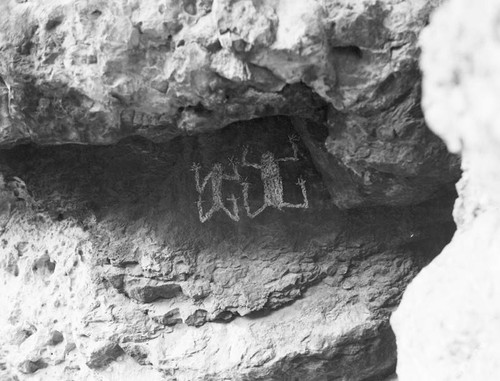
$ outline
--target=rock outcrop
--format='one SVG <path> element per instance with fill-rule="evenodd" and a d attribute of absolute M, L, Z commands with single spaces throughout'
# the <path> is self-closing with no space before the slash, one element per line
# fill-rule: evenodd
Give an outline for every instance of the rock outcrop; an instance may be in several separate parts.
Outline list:
<path fill-rule="evenodd" d="M 49 357 L 46 345 L 27 359 L 52 365 L 45 370 L 62 375 L 81 361 L 80 377 L 96 377 L 84 364 L 96 371 L 110 364 L 117 349 L 165 379 L 188 380 L 225 379 L 278 380 L 291 376 L 310 381 L 328 375 L 358 380 L 389 375 L 396 363 L 393 335 L 387 323 L 391 311 L 396 307 L 405 286 L 446 243 L 455 228 L 450 217 L 452 198 L 448 195 L 413 207 L 382 207 L 343 211 L 336 208 L 304 144 L 291 138 L 294 129 L 286 117 L 241 123 L 217 132 L 175 139 L 163 145 L 133 138 L 109 147 L 64 146 L 60 147 L 19 147 L 2 152 L 2 163 L 28 183 L 32 202 L 16 201 L 2 237 L 2 245 L 5 292 L 3 297 L 8 331 L 16 332 L 30 322 L 35 333 L 41 328 L 63 332 L 62 350 L 69 343 L 77 344 L 71 354 Z M 265 172 L 265 155 L 280 161 L 277 173 Z M 8 341 L 11 355 L 19 344 L 17 337 Z M 27 360 L 25 356 L 8 360 L 13 364 Z"/>
<path fill-rule="evenodd" d="M 388 321 L 407 284 L 449 241 L 455 229 L 451 213 L 460 162 L 426 126 L 421 112 L 417 38 L 436 2 L 430 1 L 382 2 L 206 0 L 10 1 L 0 3 L 0 173 L 0 297 L 0 376 L 4 379 L 149 380 L 378 380 L 393 374 L 396 364 L 395 338 Z"/>
<path fill-rule="evenodd" d="M 497 121 L 497 105 L 500 101 L 500 46 L 498 28 L 499 3 L 494 1 L 475 3 L 459 0 L 446 3 L 436 13 L 422 38 L 424 83 L 424 109 L 431 128 L 443 138 L 451 150 L 462 155 L 464 172 L 458 186 L 459 196 L 453 212 L 458 229 L 452 241 L 434 261 L 420 273 L 406 291 L 402 304 L 392 320 L 398 343 L 398 373 L 401 380 L 497 380 L 500 376 L 499 369 L 500 307 L 498 300 L 500 292 L 499 270 L 500 222 L 499 218 L 500 196 L 500 131 Z"/>
<path fill-rule="evenodd" d="M 79 1 L 58 0 L 48 2 L 5 0 L 0 6 L 0 47 L 0 75 L 3 79 L 1 108 L 0 145 L 31 141 L 41 144 L 79 143 L 108 144 L 135 134 L 159 142 L 178 136 L 216 130 L 236 121 L 279 115 L 302 117 L 328 126 L 327 134 L 313 133 L 308 139 L 313 158 L 323 175 L 334 202 L 341 208 L 374 205 L 407 205 L 425 201 L 444 184 L 453 182 L 457 173 L 457 162 L 450 166 L 450 158 L 441 142 L 426 128 L 419 105 L 420 91 L 417 38 L 436 2 L 430 0 L 361 2 L 357 1 L 315 1 L 186 0 L 112 1 L 93 0 Z"/>

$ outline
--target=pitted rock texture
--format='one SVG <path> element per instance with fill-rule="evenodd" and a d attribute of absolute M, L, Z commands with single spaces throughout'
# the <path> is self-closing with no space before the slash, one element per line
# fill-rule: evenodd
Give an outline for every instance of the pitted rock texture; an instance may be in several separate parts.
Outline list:
<path fill-rule="evenodd" d="M 6 145 L 29 141 L 44 144 L 77 143 L 108 144 L 132 135 L 140 135 L 157 142 L 166 141 L 180 135 L 188 135 L 220 129 L 232 122 L 276 115 L 295 116 L 312 120 L 328 128 L 309 149 L 318 151 L 312 156 L 324 176 L 333 202 L 341 208 L 375 205 L 411 205 L 434 197 L 440 186 L 454 181 L 458 175 L 458 160 L 450 157 L 440 141 L 426 128 L 419 104 L 420 95 L 417 38 L 437 0 L 392 1 L 242 0 L 81 0 L 28 1 L 6 0 L 0 4 L 0 111 L 0 144 Z"/>
<path fill-rule="evenodd" d="M 376 380 L 393 374 L 396 364 L 395 338 L 387 322 L 407 284 L 447 243 L 455 227 L 450 218 L 453 184 L 459 175 L 459 161 L 427 127 L 421 113 L 417 39 L 437 1 L 147 0 L 52 0 L 7 0 L 0 3 L 0 199 L 0 305 L 0 375 L 1 379 L 144 380 L 194 381 L 199 380 Z"/>
<path fill-rule="evenodd" d="M 500 198 L 500 129 L 498 123 L 498 104 L 500 100 L 500 48 L 498 22 L 500 3 L 495 1 L 474 3 L 463 0 L 447 2 L 436 12 L 422 38 L 422 67 L 424 74 L 424 111 L 432 129 L 444 139 L 450 150 L 463 156 L 463 175 L 458 185 L 459 196 L 454 211 L 457 231 L 451 242 L 435 260 L 419 274 L 406 291 L 402 303 L 392 320 L 398 343 L 398 373 L 401 380 L 497 380 L 500 376 L 500 340 L 499 315 L 500 281 L 498 275 L 500 268 L 500 222 L 499 218 Z"/>
<path fill-rule="evenodd" d="M 42 361 L 49 366 L 35 371 L 34 379 L 106 380 L 110 377 L 127 380 L 271 380 L 380 379 L 393 373 L 396 363 L 395 340 L 387 321 L 408 282 L 444 247 L 455 228 L 450 218 L 452 194 L 411 207 L 378 207 L 344 211 L 335 207 L 306 147 L 288 118 L 280 117 L 237 123 L 219 131 L 157 143 L 134 137 L 111 146 L 17 147 L 0 153 L 7 183 L 23 181 L 26 191 L 17 195 L 5 185 L 9 207 L 2 236 L 1 277 L 7 291 L 1 294 L 2 370 L 4 377 L 19 376 L 20 363 Z M 271 155 L 278 162 L 279 181 L 269 172 L 248 165 L 261 163 Z M 57 329 L 64 341 L 51 346 L 38 337 Z M 222 168 L 223 183 L 212 182 L 219 164 Z M 196 172 L 207 185 L 200 193 L 196 185 Z M 272 184 L 274 189 L 282 192 L 266 193 L 266 184 Z M 267 201 L 269 206 L 256 214 Z"/>

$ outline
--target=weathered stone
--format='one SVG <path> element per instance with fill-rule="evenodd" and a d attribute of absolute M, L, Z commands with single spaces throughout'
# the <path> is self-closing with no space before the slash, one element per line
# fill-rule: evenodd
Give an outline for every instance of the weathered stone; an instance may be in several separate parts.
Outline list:
<path fill-rule="evenodd" d="M 141 365 L 152 365 L 148 358 L 149 354 L 148 350 L 143 346 L 142 345 L 134 344 L 125 344 L 124 343 L 123 348 L 126 354 L 130 356 Z"/>
<path fill-rule="evenodd" d="M 160 316 L 153 317 L 153 321 L 154 320 L 160 324 L 162 324 L 168 326 L 172 326 L 183 323 L 183 321 L 180 317 L 179 309 L 177 308 L 176 308 Z"/>
<path fill-rule="evenodd" d="M 24 325 L 26 326 L 22 326 L 15 330 L 15 331 L 12 335 L 11 342 L 16 345 L 20 345 L 21 344 L 28 338 L 36 332 L 36 328 L 34 326 L 28 325 Z"/>
<path fill-rule="evenodd" d="M 88 358 L 86 364 L 89 368 L 94 369 L 102 368 L 107 366 L 125 353 L 123 350 L 117 343 L 111 342 L 106 342 L 104 343 L 99 343 L 94 350 L 90 353 Z"/>
<path fill-rule="evenodd" d="M 67 354 L 71 352 L 76 349 L 76 344 L 71 342 L 69 343 L 67 343 L 65 347 L 65 354 Z"/>
<path fill-rule="evenodd" d="M 50 274 L 54 272 L 56 264 L 54 261 L 52 261 L 50 257 L 46 251 L 45 253 L 35 260 L 32 266 L 33 273 L 34 272 L 36 272 L 42 274 Z"/>
<path fill-rule="evenodd" d="M 207 311 L 199 309 L 198 309 L 186 319 L 186 324 L 189 326 L 200 327 L 206 323 L 207 321 Z"/>
<path fill-rule="evenodd" d="M 100 0 L 34 2 L 0 1 L 0 146 L 0 171 L 4 176 L 0 188 L 0 346 L 7 373 L 23 360 L 42 358 L 49 366 L 36 372 L 43 379 L 97 380 L 102 378 L 192 381 L 225 380 L 380 380 L 393 373 L 396 365 L 395 339 L 387 322 L 408 283 L 447 244 L 455 228 L 450 216 L 454 195 L 453 184 L 459 174 L 458 161 L 426 127 L 419 104 L 420 90 L 417 37 L 437 1 L 388 1 L 150 0 L 146 1 Z M 29 320 L 38 330 L 22 342 L 20 351 L 5 332 L 15 331 Z M 54 329 L 64 333 L 65 345 L 46 345 Z"/>
<path fill-rule="evenodd" d="M 49 365 L 42 360 L 30 361 L 32 360 L 24 360 L 18 367 L 19 371 L 24 374 L 30 374 L 34 373 L 39 370 L 47 367 Z"/>
<path fill-rule="evenodd" d="M 500 205 L 500 136 L 498 122 L 498 105 L 500 101 L 500 46 L 498 22 L 500 3 L 493 1 L 475 3 L 463 0 L 445 2 L 434 15 L 422 38 L 422 67 L 424 74 L 424 111 L 431 128 L 444 139 L 450 150 L 462 154 L 464 173 L 458 185 L 459 198 L 455 204 L 454 215 L 458 228 L 451 242 L 436 259 L 419 274 L 406 291 L 401 305 L 392 320 L 398 343 L 398 372 L 400 380 L 494 380 L 500 378 L 500 335 L 499 316 L 500 280 L 498 276 L 500 269 L 500 221 L 498 212 Z"/>
<path fill-rule="evenodd" d="M 56 330 L 55 330 L 51 332 L 50 333 L 50 337 L 47 343 L 49 345 L 56 345 L 60 343 L 64 340 L 64 337 L 62 333 Z"/>
<path fill-rule="evenodd" d="M 147 285 L 133 286 L 129 288 L 126 292 L 129 297 L 138 301 L 142 303 L 149 303 L 161 298 L 166 299 L 170 299 L 181 293 L 181 289 L 179 285 L 175 284 L 156 284 L 152 285 Z"/>
<path fill-rule="evenodd" d="M 347 208 L 383 204 L 396 206 L 417 203 L 434 197 L 447 187 L 451 187 L 458 178 L 460 161 L 458 157 L 448 153 L 443 144 L 426 127 L 420 110 L 407 109 L 406 112 L 420 115 L 419 119 L 404 128 L 410 130 L 399 136 L 388 139 L 376 137 L 377 128 L 386 128 L 387 125 L 396 128 L 410 118 L 403 115 L 391 115 L 395 120 L 381 122 L 380 127 L 374 127 L 373 119 L 361 118 L 350 126 L 346 120 L 339 121 L 329 133 L 321 132 L 322 128 L 312 122 L 307 123 L 297 117 L 292 119 L 294 126 L 300 134 L 312 157 L 317 168 L 321 173 L 335 204 L 341 208 Z M 410 103 L 416 107 L 419 96 L 414 94 Z M 364 123 L 372 132 L 360 129 Z M 384 114 L 381 110 L 376 116 L 382 119 Z"/>
<path fill-rule="evenodd" d="M 32 308 L 51 322 L 65 312 L 73 316 L 65 338 L 76 343 L 79 348 L 66 356 L 65 366 L 75 366 L 82 353 L 87 353 L 88 341 L 108 338 L 120 344 L 134 359 L 112 364 L 113 373 L 132 367 L 145 367 L 161 376 L 171 374 L 183 381 L 245 377 L 250 379 L 277 380 L 294 376 L 307 381 L 319 376 L 351 379 L 386 376 L 395 369 L 394 339 L 386 324 L 407 283 L 446 243 L 454 229 L 450 214 L 454 195 L 443 193 L 441 197 L 412 207 L 381 207 L 342 211 L 331 205 L 330 195 L 303 142 L 296 136 L 290 119 L 282 117 L 240 123 L 223 130 L 159 144 L 133 138 L 112 146 L 18 147 L 2 153 L 2 159 L 27 182 L 29 191 L 36 195 L 37 213 L 48 217 L 32 220 L 24 214 L 16 214 L 4 236 L 6 250 L 14 250 L 21 236 L 30 240 L 21 258 L 28 262 L 47 250 L 57 262 L 51 277 L 36 278 L 4 296 L 8 301 L 21 291 L 26 299 L 39 278 L 53 286 L 42 288 Z M 201 195 L 196 188 L 196 169 L 201 184 L 219 162 L 229 178 L 235 169 L 244 181 L 224 180 L 221 194 L 227 212 L 216 203 L 217 183 L 213 189 L 210 177 Z M 289 158 L 278 164 L 282 188 L 265 189 L 261 170 L 242 163 L 261 165 L 265 153 L 271 153 L 275 159 Z M 172 298 L 155 298 L 165 285 L 176 285 Z M 54 311 L 41 305 L 54 298 L 53 287 L 62 302 Z M 147 359 L 134 352 L 136 344 L 147 349 Z M 30 311 L 16 313 L 19 319 L 28 319 Z M 59 220 L 52 210 L 62 211 L 67 218 Z M 234 204 L 238 209 L 239 221 L 234 219 Z M 84 377 L 86 370 L 79 370 L 75 378 Z M 20 267 L 22 278 L 26 268 Z"/>
<path fill-rule="evenodd" d="M 307 0 L 295 3 L 217 0 L 210 6 L 185 6 L 184 2 L 152 0 L 132 6 L 122 0 L 104 2 L 95 0 L 73 4 L 60 0 L 44 3 L 30 2 L 19 4 L 12 0 L 1 3 L 0 31 L 0 76 L 4 81 L 2 111 L 4 121 L 0 130 L 0 144 L 6 145 L 29 141 L 44 144 L 74 143 L 107 144 L 132 135 L 139 135 L 160 142 L 182 135 L 218 130 L 236 121 L 280 115 L 296 116 L 314 122 L 307 137 L 302 134 L 337 206 L 344 208 L 371 205 L 410 205 L 433 197 L 442 185 L 454 183 L 458 176 L 458 160 L 448 154 L 440 140 L 427 130 L 419 104 L 420 93 L 417 37 L 436 1 L 377 1 L 369 3 Z"/>

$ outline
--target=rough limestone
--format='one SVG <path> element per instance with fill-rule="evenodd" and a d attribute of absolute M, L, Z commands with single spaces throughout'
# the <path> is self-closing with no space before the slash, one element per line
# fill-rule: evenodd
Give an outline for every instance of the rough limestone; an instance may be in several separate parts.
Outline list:
<path fill-rule="evenodd" d="M 1 152 L 4 166 L 27 181 L 30 198 L 15 198 L 2 237 L 3 320 L 5 330 L 6 368 L 15 374 L 26 361 L 48 365 L 32 371 L 42 379 L 52 377 L 100 380 L 124 367 L 150 369 L 158 379 L 191 381 L 216 379 L 281 380 L 285 377 L 297 377 L 302 380 L 319 380 L 328 376 L 356 380 L 389 375 L 396 365 L 395 340 L 387 322 L 407 283 L 442 249 L 455 229 L 451 219 L 452 194 L 409 207 L 382 207 L 343 211 L 333 206 L 327 190 L 303 142 L 290 139 L 294 127 L 286 117 L 274 119 L 245 122 L 218 132 L 177 139 L 161 144 L 134 139 L 106 147 L 67 146 L 59 147 L 19 147 Z M 267 188 L 260 169 L 243 166 L 257 163 L 270 151 L 276 159 L 296 159 L 279 163 L 279 188 Z M 45 331 L 59 331 L 65 339 L 54 345 L 36 338 Z M 219 196 L 225 209 L 217 201 L 217 182 L 212 182 L 217 164 L 222 165 L 224 178 Z M 200 173 L 199 184 L 208 184 L 201 194 L 197 189 L 196 173 Z M 235 170 L 244 181 L 239 182 L 230 176 Z"/>
<path fill-rule="evenodd" d="M 409 281 L 443 249 L 456 229 L 451 214 L 460 162 L 426 126 L 421 109 L 418 37 L 437 1 L 422 1 L 148 0 L 53 0 L 7 0 L 0 3 L 0 331 L 0 380 L 67 380 L 269 381 L 382 380 L 396 369 L 396 341 L 388 321 Z"/>
<path fill-rule="evenodd" d="M 216 130 L 236 121 L 279 115 L 297 116 L 329 126 L 326 134 L 314 132 L 305 136 L 314 161 L 323 175 L 335 204 L 342 208 L 375 205 L 407 205 L 424 201 L 437 192 L 442 185 L 455 181 L 459 163 L 450 157 L 442 143 L 426 127 L 419 105 L 420 91 L 417 38 L 437 0 L 373 1 L 200 0 L 80 0 L 26 1 L 6 0 L 0 3 L 0 75 L 2 79 L 0 145 L 9 145 L 28 141 L 44 144 L 74 143 L 109 144 L 131 135 L 139 135 L 160 142 L 182 135 Z"/>
<path fill-rule="evenodd" d="M 471 2 L 458 0 L 446 3 L 435 14 L 430 25 L 422 35 L 422 66 L 424 74 L 424 111 L 431 128 L 443 138 L 451 151 L 462 154 L 464 174 L 458 185 L 459 197 L 455 205 L 454 214 L 458 229 L 452 241 L 434 261 L 420 273 L 406 291 L 402 303 L 391 322 L 396 332 L 398 348 L 398 373 L 401 380 L 497 380 L 500 376 L 499 369 L 500 307 L 498 300 L 500 293 L 499 271 L 500 223 L 499 215 L 500 197 L 500 131 L 497 120 L 500 86 L 500 45 L 498 23 L 500 5 L 497 1 Z"/>

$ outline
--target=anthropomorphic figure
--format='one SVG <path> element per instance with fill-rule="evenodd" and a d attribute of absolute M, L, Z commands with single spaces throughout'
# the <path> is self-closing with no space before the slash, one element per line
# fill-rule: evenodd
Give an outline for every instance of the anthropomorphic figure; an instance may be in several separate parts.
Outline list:
<path fill-rule="evenodd" d="M 222 193 L 222 186 L 224 180 L 240 181 L 240 176 L 235 162 L 231 162 L 233 169 L 233 174 L 228 175 L 224 173 L 223 167 L 221 163 L 215 163 L 207 176 L 205 176 L 202 183 L 200 183 L 200 173 L 201 165 L 194 163 L 191 170 L 195 172 L 195 177 L 196 189 L 199 194 L 197 205 L 198 208 L 200 221 L 203 223 L 209 219 L 217 211 L 221 210 L 227 214 L 233 221 L 239 221 L 239 211 L 236 197 L 233 195 L 226 199 L 232 202 L 232 211 L 229 210 L 224 204 Z M 212 189 L 212 207 L 205 213 L 203 212 L 202 195 L 209 181 Z"/>
<path fill-rule="evenodd" d="M 243 187 L 244 204 L 247 214 L 252 219 L 261 213 L 268 207 L 274 207 L 280 210 L 285 207 L 290 208 L 308 208 L 308 202 L 304 179 L 299 178 L 297 184 L 301 189 L 304 201 L 300 204 L 293 204 L 284 201 L 283 194 L 283 188 L 282 179 L 280 173 L 279 162 L 298 161 L 298 148 L 295 142 L 295 138 L 291 137 L 289 138 L 293 152 L 293 156 L 282 158 L 275 158 L 273 154 L 269 151 L 262 154 L 260 164 L 249 163 L 246 158 L 248 151 L 248 147 L 245 147 L 242 156 L 242 161 L 241 165 L 244 167 L 251 167 L 260 170 L 264 191 L 264 205 L 254 212 L 251 212 L 248 202 L 248 193 L 250 184 L 247 182 L 242 183 Z"/>

